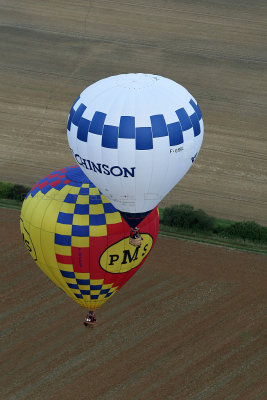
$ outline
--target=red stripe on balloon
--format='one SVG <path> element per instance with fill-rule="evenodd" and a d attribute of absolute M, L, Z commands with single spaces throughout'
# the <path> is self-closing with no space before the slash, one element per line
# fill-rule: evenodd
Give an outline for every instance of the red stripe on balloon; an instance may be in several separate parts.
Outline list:
<path fill-rule="evenodd" d="M 72 256 L 68 256 L 64 255 L 56 254 L 56 258 L 59 263 L 66 264 L 72 264 Z"/>

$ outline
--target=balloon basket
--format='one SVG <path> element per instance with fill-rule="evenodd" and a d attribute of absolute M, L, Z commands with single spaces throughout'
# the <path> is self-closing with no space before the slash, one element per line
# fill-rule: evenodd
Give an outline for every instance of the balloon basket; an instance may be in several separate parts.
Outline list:
<path fill-rule="evenodd" d="M 87 326 L 92 328 L 96 325 L 96 321 L 95 314 L 93 311 L 89 311 L 89 312 L 85 318 L 84 322 L 84 326 L 87 327 Z"/>

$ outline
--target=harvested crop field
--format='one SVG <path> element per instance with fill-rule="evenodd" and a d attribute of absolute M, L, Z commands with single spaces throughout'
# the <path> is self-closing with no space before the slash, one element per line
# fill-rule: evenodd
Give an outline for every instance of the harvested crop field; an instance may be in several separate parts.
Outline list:
<path fill-rule="evenodd" d="M 210 400 L 263 400 L 265 395 L 265 367 L 264 348 L 266 329 L 264 325 L 264 307 L 266 300 L 266 270 L 267 260 L 265 256 L 178 240 L 159 237 L 154 249 L 142 268 L 98 313 L 98 326 L 93 329 L 84 328 L 82 324 L 85 312 L 50 282 L 34 263 L 23 244 L 19 231 L 19 211 L 0 209 L 2 284 L 2 310 L 1 322 L 2 352 L 1 390 L 3 399 L 42 399 L 137 400 L 163 399 Z"/>
<path fill-rule="evenodd" d="M 265 140 L 267 121 L 266 105 L 267 99 L 263 83 L 267 81 L 266 56 L 266 1 L 239 0 L 232 2 L 221 0 L 208 1 L 162 0 L 147 1 L 97 0 L 63 0 L 35 1 L 3 0 L 0 6 L 1 38 L 1 76 L 0 87 L 1 133 L 0 180 L 32 185 L 50 171 L 75 163 L 67 146 L 66 127 L 69 110 L 73 102 L 84 88 L 95 81 L 110 75 L 132 72 L 141 72 L 159 74 L 177 81 L 186 87 L 198 101 L 204 115 L 205 133 L 203 146 L 197 161 L 187 175 L 169 194 L 160 206 L 183 202 L 191 204 L 216 216 L 234 220 L 251 219 L 267 226 L 266 211 L 267 188 L 266 181 L 267 158 Z"/>
<path fill-rule="evenodd" d="M 203 1 L 145 0 L 98 0 L 58 0 L 36 1 L 2 0 L 0 5 L 1 55 L 0 102 L 1 124 L 0 180 L 32 185 L 51 171 L 75 163 L 67 145 L 66 127 L 69 110 L 73 102 L 85 87 L 102 78 L 120 73 L 139 72 L 159 74 L 175 80 L 187 88 L 197 100 L 203 113 L 205 128 L 204 142 L 199 157 L 188 174 L 168 195 L 160 206 L 183 202 L 189 203 L 215 216 L 235 220 L 251 219 L 267 226 L 266 200 L 267 196 L 267 151 L 265 136 L 267 123 L 265 82 L 267 81 L 266 56 L 266 1 L 238 0 L 231 3 L 224 0 Z M 158 400 L 264 400 L 266 396 L 264 346 L 266 342 L 266 327 L 264 323 L 264 307 L 266 303 L 266 256 L 169 238 L 159 237 L 154 249 L 144 265 L 122 290 L 98 311 L 98 327 L 87 330 L 82 324 L 85 312 L 49 281 L 33 262 L 22 242 L 19 231 L 19 211 L 0 209 L 1 265 L 2 300 L 1 305 L 1 398 L 8 400 L 27 399 Z"/>

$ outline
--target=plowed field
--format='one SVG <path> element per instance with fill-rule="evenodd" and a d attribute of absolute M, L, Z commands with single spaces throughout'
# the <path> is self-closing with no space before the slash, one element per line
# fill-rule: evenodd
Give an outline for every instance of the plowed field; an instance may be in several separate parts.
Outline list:
<path fill-rule="evenodd" d="M 148 400 L 152 399 L 197 400 L 264 400 L 266 365 L 264 355 L 264 348 L 266 328 L 264 324 L 264 306 L 266 302 L 266 272 L 267 260 L 264 256 L 178 240 L 159 237 L 154 249 L 142 268 L 98 313 L 98 326 L 91 330 L 82 325 L 85 311 L 75 304 L 48 280 L 33 262 L 22 242 L 19 232 L 19 215 L 17 211 L 0 209 L 2 310 L 1 323 L 2 350 L 1 385 L 2 398 L 6 400 L 30 399 L 39 400 L 81 399 L 88 400 Z"/>
<path fill-rule="evenodd" d="M 0 105 L 1 117 L 0 131 L 1 139 L 0 166 L 0 180 L 32 185 L 45 175 L 54 170 L 75 163 L 67 145 L 66 127 L 69 110 L 73 102 L 84 88 L 95 81 L 110 75 L 132 72 L 154 73 L 168 77 L 184 85 L 198 101 L 204 115 L 205 133 L 203 146 L 197 161 L 184 179 L 174 188 L 161 205 L 184 202 L 191 204 L 216 216 L 235 220 L 252 219 L 267 226 L 266 207 L 267 191 L 266 170 L 267 150 L 265 137 L 267 122 L 267 92 L 264 85 L 267 80 L 266 24 L 267 4 L 266 0 L 237 0 L 232 2 L 224 0 L 203 1 L 199 0 L 127 0 L 48 0 L 44 1 L 28 0 L 2 0 L 0 6 L 1 39 L 0 43 L 1 55 Z"/>

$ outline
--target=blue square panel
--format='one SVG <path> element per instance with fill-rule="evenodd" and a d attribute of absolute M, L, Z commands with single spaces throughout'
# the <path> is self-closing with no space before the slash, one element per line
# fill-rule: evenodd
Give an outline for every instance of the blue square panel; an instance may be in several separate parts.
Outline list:
<path fill-rule="evenodd" d="M 82 237 L 89 237 L 89 226 L 76 225 L 72 225 L 72 234 L 73 236 Z"/>
<path fill-rule="evenodd" d="M 102 202 L 101 196 L 99 195 L 89 195 L 89 200 L 90 204 L 101 204 Z"/>
<path fill-rule="evenodd" d="M 102 289 L 100 292 L 100 294 L 107 294 L 108 293 L 110 289 L 109 288 L 107 289 Z"/>
<path fill-rule="evenodd" d="M 67 283 L 68 286 L 72 289 L 79 289 L 78 285 L 76 284 L 71 283 Z"/>
<path fill-rule="evenodd" d="M 75 276 L 74 272 L 60 270 L 61 273 L 63 277 L 68 278 L 72 278 L 72 279 L 74 278 L 75 280 Z"/>
<path fill-rule="evenodd" d="M 117 209 L 110 203 L 103 203 L 103 205 L 105 213 L 113 213 L 117 211 Z"/>
<path fill-rule="evenodd" d="M 84 118 L 81 118 L 79 122 L 77 136 L 78 139 L 84 142 L 87 142 L 88 134 L 89 129 L 90 121 Z"/>
<path fill-rule="evenodd" d="M 92 214 L 89 217 L 89 222 L 90 226 L 94 226 L 105 225 L 106 223 L 105 215 L 104 214 L 100 214 L 96 215 Z"/>
<path fill-rule="evenodd" d="M 90 290 L 80 290 L 80 291 L 82 294 L 83 295 L 90 295 Z"/>
<path fill-rule="evenodd" d="M 78 284 L 78 285 L 82 286 L 80 285 L 86 286 L 90 285 L 90 279 L 76 279 L 76 280 Z"/>
<path fill-rule="evenodd" d="M 102 147 L 116 149 L 118 148 L 118 127 L 109 125 L 104 125 L 103 133 L 102 138 Z"/>
<path fill-rule="evenodd" d="M 190 129 L 192 126 L 191 120 L 190 119 L 187 113 L 184 108 L 181 108 L 176 111 L 176 113 L 177 115 L 183 131 Z"/>
<path fill-rule="evenodd" d="M 76 126 L 78 126 L 80 120 L 86 108 L 86 107 L 82 102 L 76 111 L 72 120 L 72 123 Z"/>
<path fill-rule="evenodd" d="M 135 138 L 135 118 L 131 116 L 123 116 L 120 118 L 119 133 L 119 137 L 122 138 Z"/>
<path fill-rule="evenodd" d="M 89 213 L 89 204 L 76 204 L 75 207 L 74 213 L 80 215 L 88 215 Z"/>
<path fill-rule="evenodd" d="M 70 130 L 72 120 L 75 113 L 74 106 L 80 98 L 80 97 L 79 95 L 73 104 L 70 111 L 68 121 L 67 129 Z"/>
<path fill-rule="evenodd" d="M 73 107 L 70 111 L 67 125 L 67 129 L 70 130 L 72 120 L 74 116 L 75 112 L 74 108 Z"/>
<path fill-rule="evenodd" d="M 89 195 L 89 188 L 87 188 L 81 187 L 80 192 L 79 190 L 79 195 Z"/>
<path fill-rule="evenodd" d="M 90 290 L 100 290 L 102 287 L 102 285 L 91 285 L 90 288 Z"/>
<path fill-rule="evenodd" d="M 71 225 L 73 221 L 73 214 L 61 212 L 59 212 L 57 220 L 58 223 Z"/>
<path fill-rule="evenodd" d="M 52 188 L 50 185 L 47 185 L 45 186 L 41 189 L 41 191 L 44 195 L 45 194 L 49 192 Z"/>
<path fill-rule="evenodd" d="M 68 235 L 55 234 L 55 244 L 56 244 L 64 246 L 70 246 L 71 244 L 71 237 L 72 236 Z"/>
<path fill-rule="evenodd" d="M 75 204 L 77 200 L 77 198 L 78 196 L 74 194 L 67 194 L 66 198 L 65 198 L 64 202 L 72 204 Z"/>
<path fill-rule="evenodd" d="M 150 117 L 152 126 L 153 135 L 154 139 L 156 137 L 161 137 L 168 136 L 168 133 L 165 120 L 163 115 L 161 114 L 159 115 L 154 115 Z"/>
<path fill-rule="evenodd" d="M 102 135 L 103 131 L 104 122 L 106 117 L 106 114 L 101 112 L 96 111 L 92 119 L 91 124 L 89 130 L 90 132 L 95 134 Z"/>
<path fill-rule="evenodd" d="M 167 126 L 169 134 L 169 140 L 170 146 L 178 145 L 182 143 L 183 143 L 183 135 L 180 123 L 179 122 L 175 122 L 175 123 L 168 124 Z"/>
<path fill-rule="evenodd" d="M 191 115 L 190 118 L 192 122 L 193 126 L 194 134 L 195 137 L 199 135 L 200 133 L 200 125 L 198 117 L 196 113 L 195 113 Z"/>
<path fill-rule="evenodd" d="M 150 127 L 139 127 L 137 128 L 136 129 L 136 149 L 139 150 L 146 150 L 153 149 L 153 144 L 152 131 Z"/>
<path fill-rule="evenodd" d="M 196 104 L 192 98 L 190 101 L 190 105 L 192 106 L 195 111 L 197 115 L 199 120 L 201 120 L 202 116 L 202 113 L 197 103 Z"/>

